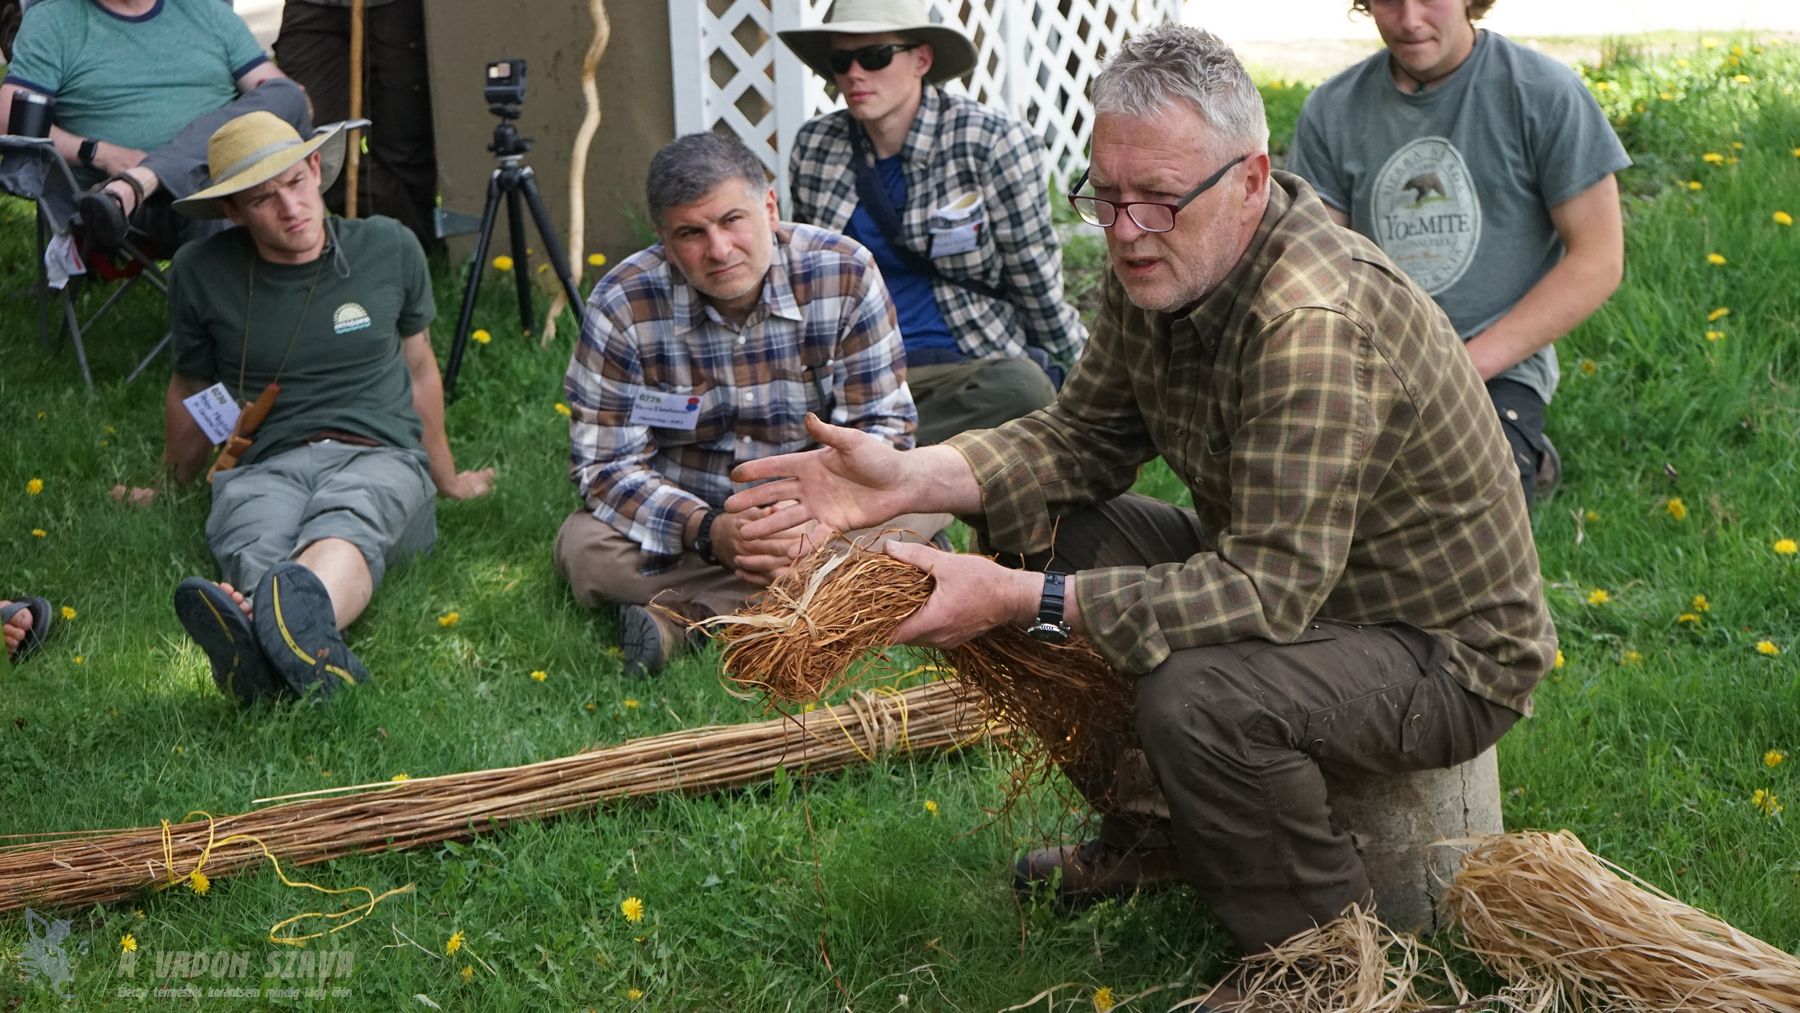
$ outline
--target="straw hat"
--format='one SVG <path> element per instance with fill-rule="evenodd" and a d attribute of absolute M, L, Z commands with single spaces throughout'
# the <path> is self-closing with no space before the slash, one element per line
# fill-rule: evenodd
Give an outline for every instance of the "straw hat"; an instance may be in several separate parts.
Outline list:
<path fill-rule="evenodd" d="M 829 81 L 834 77 L 828 62 L 832 35 L 903 33 L 933 46 L 933 65 L 924 78 L 926 83 L 935 84 L 964 76 L 977 66 L 978 56 L 974 41 L 960 29 L 946 24 L 934 24 L 930 19 L 925 0 L 837 0 L 818 28 L 784 30 L 777 34 L 797 57 L 816 73 Z"/>
<path fill-rule="evenodd" d="M 230 196 L 269 181 L 316 152 L 321 152 L 320 189 L 327 189 L 338 177 L 346 154 L 342 122 L 325 128 L 308 140 L 302 140 L 293 126 L 268 111 L 254 111 L 230 120 L 213 133 L 208 143 L 208 165 L 211 170 L 209 186 L 172 204 L 187 217 L 213 219 L 225 217 L 218 198 Z"/>

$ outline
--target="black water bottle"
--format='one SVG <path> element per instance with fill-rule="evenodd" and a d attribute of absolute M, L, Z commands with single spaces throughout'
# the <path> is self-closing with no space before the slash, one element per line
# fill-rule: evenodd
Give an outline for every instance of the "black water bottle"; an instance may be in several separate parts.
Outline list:
<path fill-rule="evenodd" d="M 47 96 L 20 88 L 12 97 L 9 116 L 9 132 L 18 136 L 37 138 L 49 137 L 52 121 L 52 100 Z"/>

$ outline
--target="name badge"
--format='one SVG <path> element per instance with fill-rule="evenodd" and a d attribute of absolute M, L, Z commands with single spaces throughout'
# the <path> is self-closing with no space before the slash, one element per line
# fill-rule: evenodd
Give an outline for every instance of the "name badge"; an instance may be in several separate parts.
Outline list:
<path fill-rule="evenodd" d="M 234 433 L 241 409 L 222 383 L 216 383 L 204 390 L 183 400 L 184 407 L 209 440 L 214 445 L 222 443 Z"/>
<path fill-rule="evenodd" d="M 983 199 L 978 193 L 968 192 L 957 196 L 943 206 L 933 211 L 928 222 L 930 234 L 930 255 L 933 259 L 970 252 L 978 248 L 985 223 L 982 213 Z"/>
<path fill-rule="evenodd" d="M 629 417 L 630 424 L 691 431 L 697 428 L 701 399 L 698 394 L 686 393 L 666 393 L 658 391 L 645 390 L 639 392 L 634 400 Z"/>

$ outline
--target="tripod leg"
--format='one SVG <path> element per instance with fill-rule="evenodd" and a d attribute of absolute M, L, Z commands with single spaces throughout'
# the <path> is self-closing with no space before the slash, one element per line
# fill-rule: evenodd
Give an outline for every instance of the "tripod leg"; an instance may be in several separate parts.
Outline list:
<path fill-rule="evenodd" d="M 497 169 L 490 176 L 484 209 L 473 258 L 466 283 L 453 341 L 443 375 L 443 386 L 446 400 L 453 399 L 456 380 L 470 331 L 470 325 L 491 238 L 496 215 L 499 207 L 501 170 Z"/>
<path fill-rule="evenodd" d="M 537 188 L 533 170 L 528 165 L 521 170 L 520 186 L 533 215 L 536 226 L 546 248 L 546 252 L 568 299 L 571 312 L 575 314 L 578 324 L 581 318 L 584 301 L 573 283 L 566 252 Z"/>
<path fill-rule="evenodd" d="M 522 331 L 527 337 L 534 333 L 535 327 L 530 278 L 528 249 L 525 240 L 525 224 L 519 192 L 519 178 L 516 172 L 505 180 L 510 235 L 514 262 L 514 272 Z"/>

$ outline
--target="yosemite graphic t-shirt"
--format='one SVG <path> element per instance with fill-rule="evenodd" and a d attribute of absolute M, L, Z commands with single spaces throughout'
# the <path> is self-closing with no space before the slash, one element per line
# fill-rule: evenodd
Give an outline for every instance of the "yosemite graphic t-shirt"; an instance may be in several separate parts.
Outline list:
<path fill-rule="evenodd" d="M 1565 251 L 1548 212 L 1631 163 L 1601 110 L 1571 69 L 1492 32 L 1480 31 L 1470 58 L 1442 83 L 1417 94 L 1401 90 L 1393 81 L 1385 49 L 1335 77 L 1308 96 L 1285 167 L 1310 182 L 1325 202 L 1349 214 L 1352 229 L 1367 235 L 1441 305 L 1464 340 L 1479 334 L 1514 306 L 1562 257 Z M 1502 375 L 1528 384 L 1548 402 L 1558 377 L 1553 344 Z"/>

